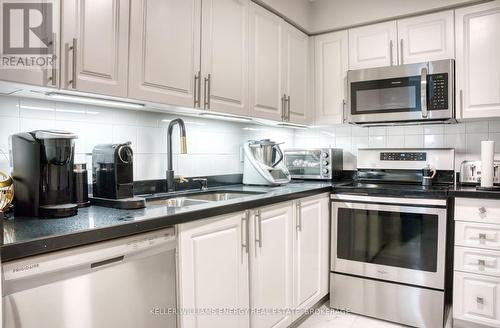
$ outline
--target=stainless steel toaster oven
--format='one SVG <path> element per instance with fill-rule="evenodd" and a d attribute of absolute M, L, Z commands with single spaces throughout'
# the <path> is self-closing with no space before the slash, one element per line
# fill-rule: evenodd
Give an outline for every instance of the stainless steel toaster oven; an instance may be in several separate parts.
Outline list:
<path fill-rule="evenodd" d="M 343 153 L 342 149 L 324 148 L 316 148 L 314 149 L 288 149 L 284 151 L 284 158 L 285 164 L 291 175 L 292 179 L 304 179 L 329 180 L 338 177 L 342 174 L 343 166 Z"/>

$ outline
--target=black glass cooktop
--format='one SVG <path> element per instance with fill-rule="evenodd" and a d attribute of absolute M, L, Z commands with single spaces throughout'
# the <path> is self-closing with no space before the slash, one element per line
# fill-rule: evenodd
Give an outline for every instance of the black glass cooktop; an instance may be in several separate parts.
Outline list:
<path fill-rule="evenodd" d="M 344 193 L 362 195 L 392 196 L 397 197 L 419 197 L 446 198 L 448 194 L 448 190 L 450 189 L 450 185 L 446 184 L 440 184 L 429 187 L 425 187 L 419 184 L 391 183 L 381 183 L 359 182 L 351 182 L 353 183 L 340 184 L 335 186 L 334 189 L 337 193 Z"/>

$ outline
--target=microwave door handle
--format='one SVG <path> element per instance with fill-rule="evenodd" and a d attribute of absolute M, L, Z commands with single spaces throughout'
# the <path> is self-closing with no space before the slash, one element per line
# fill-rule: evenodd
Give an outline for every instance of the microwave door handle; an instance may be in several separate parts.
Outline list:
<path fill-rule="evenodd" d="M 427 67 L 423 67 L 421 70 L 421 104 L 422 118 L 427 118 L 428 116 L 427 92 L 427 79 L 428 71 Z"/>

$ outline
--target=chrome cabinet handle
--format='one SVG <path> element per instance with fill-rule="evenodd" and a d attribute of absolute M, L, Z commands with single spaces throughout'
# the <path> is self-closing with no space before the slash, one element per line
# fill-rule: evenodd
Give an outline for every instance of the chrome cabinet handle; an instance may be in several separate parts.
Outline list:
<path fill-rule="evenodd" d="M 246 210 L 242 218 L 241 227 L 241 234 L 242 246 L 241 244 L 242 250 L 243 248 L 248 255 L 249 250 L 248 243 L 248 229 L 249 215 L 249 210 Z"/>
<path fill-rule="evenodd" d="M 427 67 L 423 67 L 421 70 L 421 102 L 422 118 L 426 118 L 428 117 L 427 96 L 427 79 L 428 71 Z"/>
<path fill-rule="evenodd" d="M 198 71 L 198 73 L 194 75 L 194 107 L 200 107 L 201 93 L 201 71 Z"/>
<path fill-rule="evenodd" d="M 302 230 L 302 219 L 301 206 L 301 202 L 302 201 L 298 200 L 296 205 L 297 207 L 297 225 L 296 227 L 297 231 L 301 232 Z"/>
<path fill-rule="evenodd" d="M 390 66 L 393 66 L 393 42 L 391 39 L 389 43 L 390 57 Z"/>
<path fill-rule="evenodd" d="M 51 86 L 56 86 L 57 80 L 57 69 L 56 60 L 57 62 L 56 46 L 57 34 L 53 32 L 52 37 L 52 42 L 51 40 L 50 45 L 52 48 L 52 65 L 51 76 L 48 81 L 51 81 Z"/>
<path fill-rule="evenodd" d="M 404 50 L 403 45 L 403 39 L 400 39 L 400 64 L 403 65 L 404 63 L 404 59 L 403 57 L 404 55 L 403 48 Z"/>
<path fill-rule="evenodd" d="M 480 214 L 485 214 L 487 211 L 485 207 L 483 206 L 478 209 L 478 210 Z"/>
<path fill-rule="evenodd" d="M 290 102 L 291 104 L 290 97 L 291 96 L 288 96 L 286 102 L 287 100 L 287 117 L 286 119 L 289 123 L 291 116 L 290 118 L 291 114 L 291 107 Z"/>
<path fill-rule="evenodd" d="M 281 120 L 284 121 L 286 120 L 285 108 L 286 98 L 286 94 L 284 94 L 281 98 Z"/>
<path fill-rule="evenodd" d="M 255 223 L 254 227 L 255 229 L 255 241 L 259 246 L 259 248 L 262 248 L 262 226 L 261 211 L 259 210 L 257 210 L 255 216 Z"/>
<path fill-rule="evenodd" d="M 211 89 L 211 74 L 208 74 L 207 78 L 204 79 L 204 92 L 205 98 L 204 105 L 204 109 L 210 109 L 210 105 Z"/>
<path fill-rule="evenodd" d="M 477 297 L 476 300 L 478 304 L 484 304 L 484 298 L 480 297 Z"/>
<path fill-rule="evenodd" d="M 346 123 L 347 121 L 347 115 L 345 107 L 346 103 L 346 102 L 345 98 L 342 102 L 342 113 L 343 123 Z"/>
<path fill-rule="evenodd" d="M 464 90 L 460 89 L 460 108 L 461 118 L 463 118 L 463 91 Z"/>
<path fill-rule="evenodd" d="M 77 39 L 73 38 L 71 47 L 70 45 L 67 52 L 72 51 L 72 76 L 71 80 L 68 81 L 68 85 L 72 85 L 70 86 L 74 89 L 76 89 L 76 76 L 77 62 L 76 64 L 77 58 Z"/>

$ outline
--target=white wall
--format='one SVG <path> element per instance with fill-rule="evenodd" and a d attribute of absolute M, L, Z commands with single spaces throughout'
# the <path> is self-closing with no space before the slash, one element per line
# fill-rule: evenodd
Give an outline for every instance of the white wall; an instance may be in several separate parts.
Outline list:
<path fill-rule="evenodd" d="M 115 143 L 131 141 L 134 152 L 134 180 L 161 179 L 165 177 L 167 155 L 166 150 L 166 134 L 169 121 L 177 116 L 157 113 L 108 108 L 14 97 L 0 96 L 0 170 L 11 173 L 8 162 L 1 152 L 8 152 L 8 138 L 11 134 L 41 129 L 56 129 L 70 131 L 77 134 L 75 162 L 86 162 L 90 170 L 92 148 L 100 143 Z M 293 141 L 293 130 L 284 128 L 272 128 L 254 125 L 188 117 L 184 117 L 187 132 L 188 154 L 178 154 L 178 129 L 174 128 L 174 169 L 178 175 L 197 176 L 242 173 L 242 164 L 240 160 L 240 145 L 249 139 L 269 138 L 290 145 Z"/>
<path fill-rule="evenodd" d="M 307 31 L 309 31 L 311 22 L 310 19 L 311 2 L 308 0 L 253 0 L 258 3 L 262 3 L 270 7 L 289 19 L 296 24 L 300 26 Z"/>
<path fill-rule="evenodd" d="M 336 29 L 383 20 L 395 17 L 419 13 L 431 10 L 435 10 L 452 6 L 462 5 L 477 2 L 477 0 L 314 0 L 311 6 L 309 31 L 314 33 Z"/>

